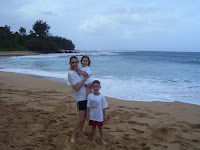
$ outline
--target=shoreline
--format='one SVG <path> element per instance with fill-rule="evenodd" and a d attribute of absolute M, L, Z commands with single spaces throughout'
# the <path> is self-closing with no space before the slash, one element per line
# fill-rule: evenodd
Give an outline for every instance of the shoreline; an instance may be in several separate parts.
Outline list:
<path fill-rule="evenodd" d="M 106 97 L 109 106 L 107 110 L 106 108 L 108 120 L 105 124 L 104 129 L 104 134 L 107 145 L 102 145 L 97 134 L 97 142 L 95 146 L 91 143 L 91 128 L 85 122 L 84 130 L 89 139 L 77 138 L 74 144 L 70 143 L 70 139 L 73 129 L 74 122 L 78 115 L 75 102 L 72 91 L 70 86 L 65 83 L 59 82 L 13 73 L 0 71 L 0 120 L 0 147 L 3 149 L 17 150 L 24 149 L 62 149 L 66 150 L 85 149 L 91 150 L 108 149 L 145 149 L 149 150 L 160 149 L 168 150 L 179 149 L 200 149 L 199 141 L 200 137 L 200 106 L 197 105 L 179 102 L 153 102 L 131 101 L 121 100 L 109 97 Z"/>
<path fill-rule="evenodd" d="M 199 99 L 200 95 L 199 91 L 200 87 L 197 86 L 200 81 L 197 77 L 193 69 L 198 64 L 195 62 L 186 61 L 191 59 L 189 54 L 188 56 L 189 58 L 182 60 L 189 63 L 180 63 L 179 60 L 170 67 L 171 63 L 162 63 L 168 60 L 168 54 L 165 59 L 160 61 L 155 61 L 158 63 L 155 68 L 155 63 L 149 63 L 150 67 L 146 68 L 145 65 L 141 69 L 131 70 L 126 72 L 127 69 L 123 71 L 119 74 L 116 74 L 117 66 L 115 63 L 109 65 L 105 69 L 106 61 L 102 62 L 98 60 L 109 58 L 107 55 L 117 55 L 116 59 L 119 58 L 123 60 L 125 55 L 129 55 L 129 53 L 109 53 L 105 52 L 101 53 L 93 53 L 93 52 L 89 54 L 95 63 L 92 63 L 93 73 L 94 77 L 101 81 L 103 86 L 102 91 L 105 95 L 121 99 L 131 100 L 152 101 L 166 101 L 164 102 L 179 101 L 200 105 Z M 0 66 L 3 68 L 2 71 L 9 71 L 21 73 L 34 74 L 44 76 L 56 77 L 65 79 L 67 77 L 68 65 L 68 58 L 73 55 L 78 55 L 76 54 L 49 54 L 45 55 L 38 55 L 25 57 L 21 56 L 11 57 L 0 57 L 2 63 Z M 143 63 L 151 62 L 152 59 L 147 59 L 145 55 L 152 55 L 152 53 L 147 53 L 139 55 L 134 56 L 135 54 L 131 53 L 130 57 L 136 58 L 140 58 L 141 63 L 137 64 L 142 67 Z M 96 68 L 100 67 L 106 70 L 103 72 L 98 72 L 100 71 Z M 180 71 L 176 73 L 173 73 L 174 68 L 180 69 Z M 170 61 L 173 61 L 175 57 L 170 55 Z M 159 54 L 154 54 L 159 56 L 155 56 L 155 59 L 160 58 Z M 130 59 L 129 61 L 134 63 L 135 59 Z M 130 62 L 129 63 L 128 67 L 133 68 Z M 181 69 L 176 63 L 178 62 L 181 66 Z M 76 57 L 80 58 L 82 53 Z M 161 64 L 163 64 L 166 68 L 165 70 Z M 123 66 L 126 66 L 126 62 L 124 62 Z M 178 57 L 182 58 L 182 54 Z M 166 76 L 169 72 L 170 76 Z M 159 76 L 151 76 L 154 74 Z M 121 89 L 117 87 L 120 85 Z M 108 87 L 111 90 L 107 90 Z M 125 79 L 126 82 L 122 81 Z M 198 70 L 198 66 L 196 69 Z M 134 74 L 134 76 L 130 74 Z"/>
<path fill-rule="evenodd" d="M 29 51 L 0 51 L 0 57 L 3 56 L 19 56 L 32 55 L 38 55 L 42 53 L 40 53 Z"/>
<path fill-rule="evenodd" d="M 34 55 L 38 55 L 42 54 L 42 53 L 31 51 L 0 51 L 0 57 L 3 56 L 19 56 Z M 82 51 L 78 50 L 61 50 L 62 53 L 79 53 Z"/>
<path fill-rule="evenodd" d="M 45 76 L 30 74 L 22 73 L 12 72 L 2 71 L 1 69 L 5 69 L 4 68 L 0 68 L 0 69 L 0 73 L 1 71 L 3 72 L 12 73 L 16 74 L 23 75 L 36 78 L 48 80 L 59 82 L 68 84 L 70 87 L 68 80 L 62 78 L 58 78 L 54 77 Z M 200 104 L 189 103 L 176 100 L 174 101 L 158 101 L 160 100 L 152 101 L 146 101 L 134 100 L 130 100 L 122 99 L 114 97 L 106 96 L 108 97 L 121 100 L 124 101 L 129 101 L 133 102 L 131 101 L 135 102 L 133 101 L 138 102 L 162 102 L 166 103 L 170 102 L 168 103 L 178 102 L 182 103 L 195 105 L 200 106 Z"/>

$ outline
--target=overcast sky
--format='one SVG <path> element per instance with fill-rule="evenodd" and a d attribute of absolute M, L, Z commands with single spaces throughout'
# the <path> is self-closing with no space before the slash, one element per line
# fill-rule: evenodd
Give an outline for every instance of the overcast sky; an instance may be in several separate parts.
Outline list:
<path fill-rule="evenodd" d="M 0 26 L 11 25 L 11 31 L 18 31 L 20 27 L 24 27 L 27 31 L 28 34 L 34 23 L 38 20 L 46 21 L 46 23 L 50 25 L 50 33 L 55 36 L 61 36 L 71 40 L 75 45 L 77 50 L 135 50 L 158 51 L 196 51 L 200 52 L 200 0 L 0 0 Z"/>

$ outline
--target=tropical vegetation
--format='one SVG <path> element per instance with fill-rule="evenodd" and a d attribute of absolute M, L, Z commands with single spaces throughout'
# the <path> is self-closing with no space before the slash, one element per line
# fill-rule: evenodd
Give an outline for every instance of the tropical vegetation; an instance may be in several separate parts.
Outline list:
<path fill-rule="evenodd" d="M 10 26 L 6 25 L 4 27 L 0 26 L 0 51 L 25 51 L 27 50 L 34 51 L 42 53 L 49 53 L 60 52 L 62 49 L 67 50 L 74 50 L 75 46 L 72 41 L 63 37 L 55 36 L 53 36 L 49 33 L 50 27 L 46 22 L 41 20 L 37 20 L 34 24 L 32 28 L 33 29 L 29 31 L 29 34 L 27 34 L 26 30 L 24 27 L 20 27 L 19 31 L 14 32 L 12 31 Z"/>

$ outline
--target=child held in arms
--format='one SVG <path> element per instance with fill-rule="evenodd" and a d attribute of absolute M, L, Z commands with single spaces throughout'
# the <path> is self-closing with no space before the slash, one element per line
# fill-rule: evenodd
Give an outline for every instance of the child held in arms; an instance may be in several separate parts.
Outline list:
<path fill-rule="evenodd" d="M 81 62 L 82 66 L 78 67 L 78 69 L 77 74 L 78 72 L 81 76 L 83 80 L 84 76 L 90 76 L 92 75 L 92 72 L 90 66 L 91 61 L 90 63 L 90 58 L 86 55 L 85 55 L 81 58 Z M 93 79 L 90 77 L 84 82 L 86 83 L 84 83 L 86 87 L 86 92 L 88 96 L 91 92 L 92 93 L 91 87 L 92 85 Z"/>

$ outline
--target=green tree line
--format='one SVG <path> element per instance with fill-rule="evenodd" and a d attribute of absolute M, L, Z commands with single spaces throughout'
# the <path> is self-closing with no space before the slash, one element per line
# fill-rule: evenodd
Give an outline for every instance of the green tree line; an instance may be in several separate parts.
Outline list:
<path fill-rule="evenodd" d="M 47 53 L 60 52 L 61 49 L 74 50 L 75 46 L 72 41 L 63 37 L 55 36 L 53 36 L 49 33 L 50 27 L 45 21 L 39 20 L 34 23 L 32 30 L 30 30 L 29 34 L 26 33 L 26 29 L 24 27 L 20 27 L 19 31 L 18 32 L 16 31 L 15 33 L 10 30 L 11 28 L 10 26 L 6 25 L 4 27 L 0 26 L 0 51 L 5 50 L 11 51 L 15 50 L 26 51 L 24 50 L 29 50 L 38 52 L 43 53 Z"/>

